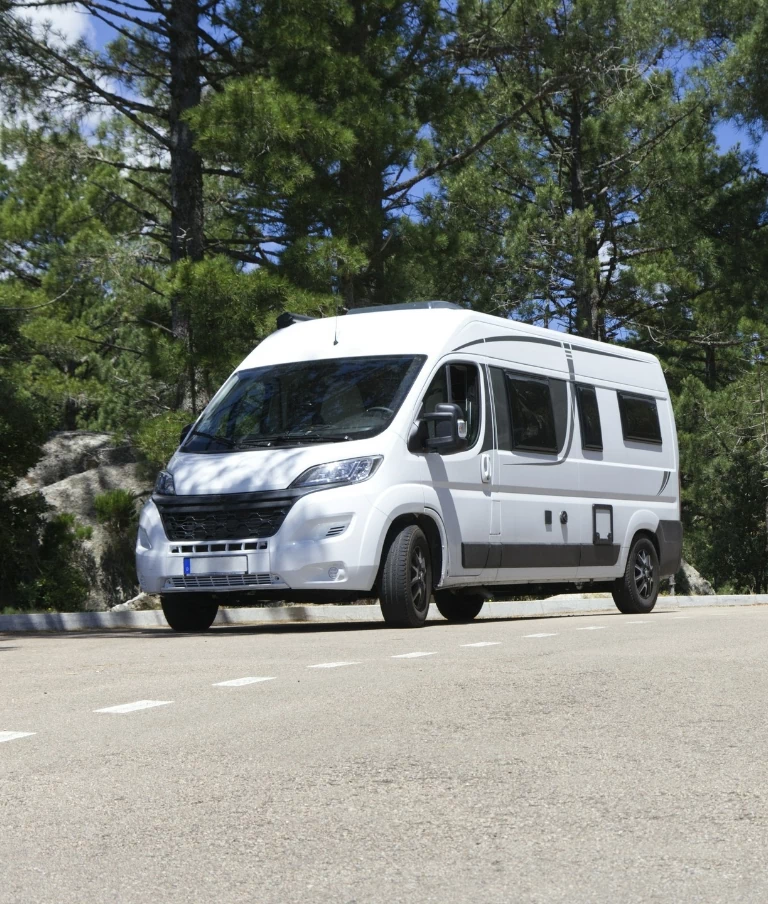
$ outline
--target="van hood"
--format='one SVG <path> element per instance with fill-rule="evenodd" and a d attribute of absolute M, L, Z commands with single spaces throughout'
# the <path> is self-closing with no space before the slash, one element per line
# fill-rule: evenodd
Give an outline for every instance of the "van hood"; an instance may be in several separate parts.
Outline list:
<path fill-rule="evenodd" d="M 379 449 L 373 452 L 370 441 L 347 442 L 288 448 L 258 449 L 218 454 L 188 453 L 177 451 L 169 463 L 167 470 L 173 474 L 176 496 L 238 493 L 285 489 L 308 468 L 323 463 L 381 453 Z"/>

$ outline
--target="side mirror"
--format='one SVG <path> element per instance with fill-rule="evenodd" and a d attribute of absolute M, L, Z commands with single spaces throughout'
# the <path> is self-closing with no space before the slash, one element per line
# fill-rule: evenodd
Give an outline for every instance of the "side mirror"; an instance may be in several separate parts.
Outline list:
<path fill-rule="evenodd" d="M 191 430 L 194 424 L 188 424 L 181 428 L 180 434 L 179 445 L 183 444 L 187 436 Z"/>
<path fill-rule="evenodd" d="M 433 412 L 423 415 L 419 422 L 418 434 L 419 446 L 418 451 L 439 452 L 445 454 L 460 451 L 467 447 L 467 424 L 460 406 L 454 403 L 438 403 Z M 429 423 L 434 423 L 434 435 L 429 437 L 428 428 Z"/>

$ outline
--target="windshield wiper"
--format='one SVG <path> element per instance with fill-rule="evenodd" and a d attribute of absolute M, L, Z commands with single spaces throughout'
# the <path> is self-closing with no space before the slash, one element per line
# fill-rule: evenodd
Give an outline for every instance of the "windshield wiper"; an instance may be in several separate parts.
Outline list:
<path fill-rule="evenodd" d="M 234 448 L 235 442 L 227 437 L 219 436 L 202 431 L 194 429 L 190 431 L 191 435 L 197 435 L 223 444 L 230 448 Z"/>
<path fill-rule="evenodd" d="M 298 445 L 306 443 L 313 443 L 336 442 L 348 440 L 352 438 L 348 434 L 336 433 L 322 434 L 314 433 L 296 434 L 284 433 L 258 439 L 246 439 L 239 442 L 238 447 L 242 448 L 250 446 L 263 446 L 267 447 L 289 445 Z"/>

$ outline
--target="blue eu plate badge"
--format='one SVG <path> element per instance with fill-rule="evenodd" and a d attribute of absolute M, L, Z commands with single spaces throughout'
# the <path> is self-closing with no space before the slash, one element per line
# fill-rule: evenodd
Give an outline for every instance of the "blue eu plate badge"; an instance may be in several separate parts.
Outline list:
<path fill-rule="evenodd" d="M 189 557 L 185 557 L 183 561 L 183 568 L 185 576 L 189 575 L 191 571 L 190 564 L 191 561 Z"/>

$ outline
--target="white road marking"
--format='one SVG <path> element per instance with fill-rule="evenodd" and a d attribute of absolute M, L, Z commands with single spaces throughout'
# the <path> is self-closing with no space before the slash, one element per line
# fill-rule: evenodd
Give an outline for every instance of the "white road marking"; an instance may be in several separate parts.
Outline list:
<path fill-rule="evenodd" d="M 627 621 L 626 624 L 642 624 L 644 625 L 650 623 L 646 620 L 641 620 L 643 621 Z"/>
<path fill-rule="evenodd" d="M 391 658 L 415 658 L 436 655 L 437 651 L 431 652 L 414 652 L 402 654 L 397 654 L 392 656 Z"/>
<path fill-rule="evenodd" d="M 236 687 L 274 680 L 274 677 L 244 677 L 215 683 L 211 686 Z"/>
<path fill-rule="evenodd" d="M 494 645 L 500 645 L 502 642 L 478 642 L 474 643 L 459 645 L 462 647 L 484 647 Z"/>
<path fill-rule="evenodd" d="M 557 636 L 557 633 L 534 633 L 536 634 L 526 635 L 523 637 L 527 638 L 539 638 Z"/>
<path fill-rule="evenodd" d="M 583 631 L 600 630 L 604 629 L 608 626 L 589 626 L 585 627 L 580 627 L 575 630 L 578 630 Z"/>
<path fill-rule="evenodd" d="M 308 668 L 334 668 L 360 664 L 359 662 L 351 662 L 344 661 L 340 662 L 334 662 L 324 663 L 313 665 L 308 666 Z"/>
<path fill-rule="evenodd" d="M 96 713 L 109 713 L 122 714 L 155 707 L 168 705 L 174 702 L 172 701 L 141 700 L 134 702 L 95 710 Z"/>
<path fill-rule="evenodd" d="M 6 731 L 0 731 L 0 743 L 34 735 L 36 733 L 32 732 Z"/>

